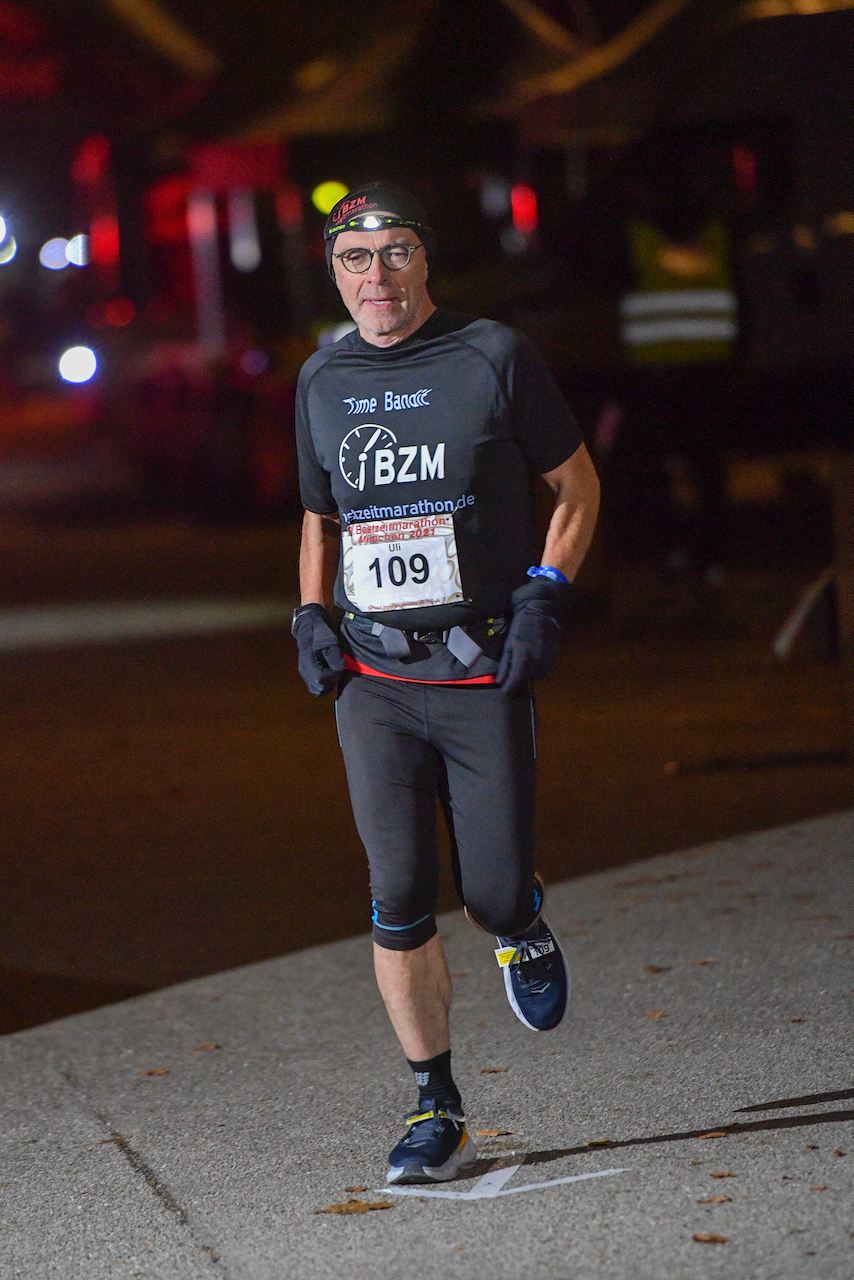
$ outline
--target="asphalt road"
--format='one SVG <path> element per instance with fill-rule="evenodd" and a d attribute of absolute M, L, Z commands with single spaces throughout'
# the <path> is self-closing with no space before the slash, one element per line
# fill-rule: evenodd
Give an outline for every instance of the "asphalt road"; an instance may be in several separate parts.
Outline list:
<path fill-rule="evenodd" d="M 453 1061 L 480 1157 L 468 1176 L 443 1186 L 389 1190 L 384 1181 L 386 1154 L 401 1132 L 401 1115 L 413 1099 L 413 1084 L 376 992 L 367 935 L 219 974 L 0 1039 L 0 1255 L 3 1280 L 341 1280 L 530 1280 L 851 1280 L 854 1173 L 851 984 L 854 811 L 733 840 L 562 883 L 551 890 L 547 911 L 566 948 L 573 974 L 573 1001 L 559 1029 L 539 1036 L 520 1026 L 507 1004 L 489 939 L 455 912 L 438 920 L 454 976 Z"/>
<path fill-rule="evenodd" d="M 369 900 L 363 854 L 351 819 L 329 701 L 312 701 L 296 677 L 294 645 L 280 626 L 179 638 L 26 649 L 0 653 L 0 692 L 4 730 L 0 744 L 0 1031 L 9 1031 L 132 994 L 363 932 Z M 854 800 L 854 769 L 834 759 L 846 742 L 838 670 L 806 639 L 784 666 L 769 659 L 770 642 L 809 573 L 732 574 L 715 600 L 698 598 L 688 586 L 661 585 L 646 571 L 622 569 L 598 575 L 568 631 L 562 668 L 539 692 L 539 864 L 547 880 L 555 881 L 716 839 L 849 808 Z M 157 599 L 287 600 L 295 594 L 296 529 L 288 527 L 238 530 L 155 523 L 84 529 L 13 524 L 0 528 L 0 608 Z M 441 906 L 455 906 L 448 875 Z"/>

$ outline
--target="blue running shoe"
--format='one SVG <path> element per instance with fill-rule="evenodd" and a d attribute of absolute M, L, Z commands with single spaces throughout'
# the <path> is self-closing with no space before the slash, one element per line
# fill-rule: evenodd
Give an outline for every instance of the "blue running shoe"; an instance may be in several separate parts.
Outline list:
<path fill-rule="evenodd" d="M 519 940 L 498 936 L 499 945 L 495 953 L 499 964 L 503 969 L 506 994 L 511 1007 L 521 1022 L 531 1030 L 543 1031 L 555 1028 L 563 1018 L 569 1000 L 570 986 L 569 972 L 561 945 L 542 915 L 531 937 Z"/>
<path fill-rule="evenodd" d="M 477 1157 L 476 1144 L 467 1134 L 463 1115 L 447 1106 L 440 1107 L 434 1100 L 423 1100 L 416 1111 L 405 1119 L 409 1130 L 390 1154 L 387 1183 L 414 1183 L 450 1180 L 466 1167 L 474 1163 Z"/>

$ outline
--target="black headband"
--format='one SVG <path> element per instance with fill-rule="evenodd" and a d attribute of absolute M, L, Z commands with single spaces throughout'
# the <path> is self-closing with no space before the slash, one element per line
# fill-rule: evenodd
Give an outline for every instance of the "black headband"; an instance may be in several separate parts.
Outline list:
<path fill-rule="evenodd" d="M 352 191 L 334 206 L 327 219 L 324 230 L 326 260 L 330 274 L 334 280 L 332 257 L 334 243 L 338 234 L 347 231 L 373 231 L 397 226 L 413 228 L 425 246 L 428 268 L 432 270 L 436 255 L 436 240 L 425 209 L 418 199 L 410 193 L 387 183 L 374 183 Z"/>
<path fill-rule="evenodd" d="M 426 224 L 410 219 L 405 219 L 393 215 L 366 213 L 360 213 L 355 216 L 326 229 L 324 234 L 326 240 L 334 239 L 339 233 L 347 231 L 375 231 L 397 226 L 409 227 L 420 230 L 432 231 Z"/>

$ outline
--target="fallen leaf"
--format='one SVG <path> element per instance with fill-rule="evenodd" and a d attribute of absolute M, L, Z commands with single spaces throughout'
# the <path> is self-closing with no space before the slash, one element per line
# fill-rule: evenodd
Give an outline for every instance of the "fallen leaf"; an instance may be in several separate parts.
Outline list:
<path fill-rule="evenodd" d="M 364 1213 L 374 1210 L 386 1210 L 394 1207 L 393 1203 L 383 1202 L 364 1202 L 357 1199 L 352 1199 L 344 1203 L 332 1205 L 325 1208 L 313 1211 L 314 1214 L 351 1214 Z"/>
<path fill-rule="evenodd" d="M 699 1165 L 703 1163 L 703 1161 L 696 1159 L 692 1159 L 691 1162 L 692 1165 Z"/>
<path fill-rule="evenodd" d="M 693 962 L 693 967 L 698 967 L 708 965 L 716 964 L 718 962 L 714 959 L 708 958 Z"/>
<path fill-rule="evenodd" d="M 212 1042 L 196 1046 L 194 1051 L 208 1051 L 220 1049 L 223 1046 Z"/>
<path fill-rule="evenodd" d="M 838 1157 L 843 1157 L 846 1153 L 839 1149 L 835 1149 L 832 1154 Z"/>
<path fill-rule="evenodd" d="M 737 1176 L 733 1172 L 729 1171 L 725 1171 L 723 1172 L 712 1172 L 709 1176 L 716 1179 L 720 1179 L 733 1177 Z"/>
<path fill-rule="evenodd" d="M 607 1147 L 613 1145 L 612 1140 L 604 1139 L 594 1140 L 586 1141 L 584 1145 L 588 1147 Z"/>
<path fill-rule="evenodd" d="M 810 1188 L 814 1191 L 823 1191 L 827 1189 L 827 1184 L 821 1184 Z"/>
<path fill-rule="evenodd" d="M 158 1069 L 141 1070 L 138 1074 L 145 1076 L 161 1076 L 169 1073 L 169 1069 L 157 1068 Z"/>
<path fill-rule="evenodd" d="M 642 1016 L 646 1019 L 657 1019 L 662 1018 L 668 1015 L 663 1011 L 651 1011 Z"/>
<path fill-rule="evenodd" d="M 811 1144 L 807 1144 L 806 1149 L 809 1150 L 818 1150 L 820 1149 L 817 1145 Z"/>
<path fill-rule="evenodd" d="M 803 1023 L 807 1020 L 803 1018 L 791 1018 L 787 1020 L 790 1023 Z"/>
<path fill-rule="evenodd" d="M 506 1072 L 510 1069 L 507 1068 L 487 1068 L 483 1069 L 480 1069 L 479 1074 L 498 1074 Z"/>
<path fill-rule="evenodd" d="M 655 974 L 666 972 L 671 970 L 673 966 L 662 966 L 650 965 L 644 967 L 644 972 Z"/>
<path fill-rule="evenodd" d="M 613 887 L 622 889 L 626 889 L 639 887 L 656 885 L 675 880 L 679 878 L 678 873 L 667 873 L 657 876 L 644 876 L 632 880 L 614 883 Z"/>
<path fill-rule="evenodd" d="M 632 903 L 640 903 L 645 902 L 649 899 L 649 895 L 645 894 L 626 894 L 625 896 L 626 900 Z"/>
<path fill-rule="evenodd" d="M 724 1195 L 717 1195 L 701 1199 L 696 1203 L 703 1204 L 720 1204 L 726 1202 L 731 1201 L 731 1197 Z"/>
<path fill-rule="evenodd" d="M 701 1242 L 719 1244 L 726 1243 L 728 1238 L 711 1233 L 695 1233 L 691 1238 L 697 1242 Z"/>
<path fill-rule="evenodd" d="M 343 1189 L 346 1191 L 352 1193 L 357 1193 L 362 1192 L 368 1189 L 367 1185 L 360 1185 L 358 1186 L 348 1186 Z"/>
<path fill-rule="evenodd" d="M 96 1145 L 115 1144 L 122 1143 L 128 1141 L 128 1137 L 124 1136 L 117 1136 L 107 1139 L 100 1140 Z"/>
<path fill-rule="evenodd" d="M 496 1130 L 479 1130 L 475 1132 L 475 1136 L 488 1137 L 510 1136 L 516 1134 L 516 1131 Z"/>
<path fill-rule="evenodd" d="M 847 933 L 849 934 L 836 935 L 836 940 L 847 940 L 854 939 L 854 933 Z"/>
<path fill-rule="evenodd" d="M 792 1180 L 790 1176 L 788 1175 L 783 1175 L 781 1179 L 782 1180 Z"/>
<path fill-rule="evenodd" d="M 710 1131 L 696 1135 L 701 1139 L 710 1139 L 719 1138 L 727 1136 L 727 1131 L 721 1130 L 717 1131 Z"/>

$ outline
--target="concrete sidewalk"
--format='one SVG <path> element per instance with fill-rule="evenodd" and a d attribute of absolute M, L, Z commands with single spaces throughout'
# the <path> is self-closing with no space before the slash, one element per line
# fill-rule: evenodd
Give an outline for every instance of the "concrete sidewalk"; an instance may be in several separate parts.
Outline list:
<path fill-rule="evenodd" d="M 754 1280 L 850 1280 L 854 1276 L 853 879 L 854 813 L 847 813 L 613 870 L 552 888 L 547 913 L 563 937 L 575 977 L 572 1011 L 558 1032 L 536 1037 L 510 1014 L 488 939 L 454 913 L 440 920 L 456 984 L 454 1060 L 472 1130 L 489 1130 L 473 1177 L 442 1189 L 480 1192 L 480 1198 L 402 1197 L 384 1193 L 385 1153 L 398 1136 L 413 1087 L 373 986 L 368 939 L 358 938 L 178 986 L 0 1040 L 0 1273 L 4 1279 L 298 1280 L 521 1280 L 535 1274 L 553 1280 L 684 1280 L 702 1277 Z M 346 1216 L 315 1213 L 350 1196 L 392 1208 Z"/>

